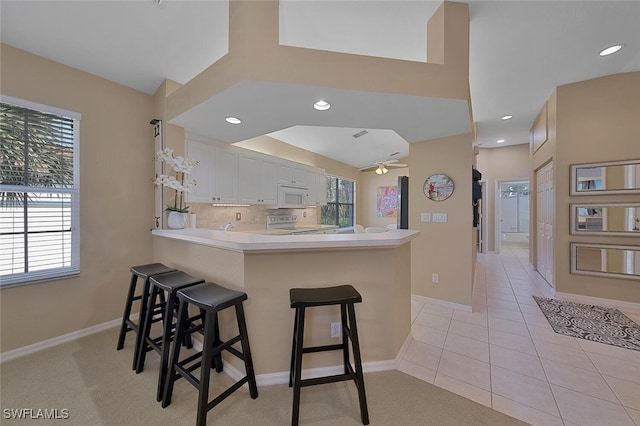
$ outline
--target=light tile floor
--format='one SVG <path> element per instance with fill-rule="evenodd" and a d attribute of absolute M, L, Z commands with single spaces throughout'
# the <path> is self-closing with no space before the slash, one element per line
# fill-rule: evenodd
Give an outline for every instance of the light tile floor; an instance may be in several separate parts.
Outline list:
<path fill-rule="evenodd" d="M 529 266 L 528 249 L 504 246 L 501 254 L 479 254 L 472 302 L 473 312 L 460 311 L 429 302 L 412 301 L 412 339 L 406 348 L 399 366 L 400 370 L 433 384 L 534 425 L 591 425 L 640 426 L 640 352 L 556 334 L 547 321 L 532 296 L 552 297 L 550 286 Z M 640 311 L 614 306 L 640 324 Z"/>

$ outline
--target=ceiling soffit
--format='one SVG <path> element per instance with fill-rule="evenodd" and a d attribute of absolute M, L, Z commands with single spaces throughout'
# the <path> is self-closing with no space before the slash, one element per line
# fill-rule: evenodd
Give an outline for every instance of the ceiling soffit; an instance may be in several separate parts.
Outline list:
<path fill-rule="evenodd" d="M 443 63 L 424 63 L 279 45 L 278 2 L 232 1 L 229 5 L 229 51 L 225 56 L 167 97 L 164 119 L 193 133 L 231 143 L 297 125 L 393 129 L 410 143 L 471 131 L 468 76 L 468 5 L 461 3 L 444 2 L 428 23 L 429 51 L 438 52 Z M 319 113 L 311 107 L 317 99 L 327 99 L 334 105 L 327 111 Z M 243 125 L 233 126 L 224 122 L 224 118 L 231 115 L 243 119 Z"/>

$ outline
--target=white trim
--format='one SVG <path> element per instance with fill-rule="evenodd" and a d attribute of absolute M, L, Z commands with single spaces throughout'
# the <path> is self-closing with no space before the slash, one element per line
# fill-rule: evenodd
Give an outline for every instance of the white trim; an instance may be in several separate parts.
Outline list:
<path fill-rule="evenodd" d="M 121 317 L 104 323 L 49 339 L 0 354 L 0 364 L 37 352 L 93 334 L 112 328 L 120 326 L 122 322 Z M 388 360 L 369 362 L 363 363 L 363 372 L 377 372 L 382 371 L 395 370 L 401 354 L 403 354 L 408 343 L 412 339 L 410 334 L 395 359 L 396 360 Z M 289 379 L 289 371 L 257 375 L 256 378 L 257 385 L 264 386 L 288 383 Z M 343 374 L 345 368 L 341 365 L 325 367 L 302 370 L 303 378 L 316 377 Z M 224 367 L 224 372 L 233 379 L 237 381 L 244 377 L 245 373 L 239 370 L 227 362 Z M 202 351 L 202 343 L 194 337 L 193 342 L 194 350 Z M 130 319 L 137 320 L 138 314 L 133 314 Z"/>
<path fill-rule="evenodd" d="M 81 120 L 81 114 L 79 113 L 63 109 L 26 100 L 5 95 L 0 95 L 0 102 L 15 105 L 20 107 L 27 108 L 43 112 L 62 116 L 70 118 L 77 120 Z"/>
<path fill-rule="evenodd" d="M 288 384 L 289 380 L 289 371 L 281 371 L 283 372 L 269 373 L 256 375 L 256 382 L 258 386 L 266 386 L 282 384 Z M 344 368 L 341 364 L 333 366 L 305 369 L 302 372 L 302 378 L 320 377 L 344 374 Z M 363 363 L 363 373 L 393 370 L 397 369 L 397 364 L 399 357 L 397 356 L 395 360 L 388 360 L 368 362 Z M 242 379 L 246 374 L 242 371 L 237 369 L 230 362 L 225 362 L 224 367 L 224 372 L 231 378 L 236 381 Z M 202 342 L 194 338 L 192 341 L 194 350 L 202 351 Z M 408 341 L 411 341 L 409 334 Z M 405 342 L 404 347 L 409 342 Z M 245 383 L 244 387 L 248 386 Z"/>
<path fill-rule="evenodd" d="M 608 307 L 621 308 L 625 310 L 636 311 L 640 313 L 640 303 L 616 300 L 583 295 L 571 294 L 573 293 L 556 292 L 554 296 L 555 297 L 565 300 L 579 302 L 577 303 L 591 304 Z"/>
<path fill-rule="evenodd" d="M 122 318 L 118 318 L 110 321 L 59 336 L 29 345 L 2 353 L 0 353 L 0 364 L 37 352 L 90 335 L 115 327 L 120 326 L 122 322 Z M 136 320 L 139 314 L 137 313 L 131 316 L 131 320 Z"/>
<path fill-rule="evenodd" d="M 288 384 L 289 380 L 289 371 L 275 373 L 261 374 L 256 376 L 256 381 L 258 386 L 266 386 L 282 384 Z M 344 366 L 340 365 L 308 369 L 302 370 L 302 378 L 322 377 L 336 375 L 344 374 Z M 396 360 L 386 360 L 364 363 L 362 365 L 364 373 L 394 370 L 396 369 Z M 244 377 L 245 373 L 237 369 L 229 363 L 225 363 L 224 367 L 224 371 L 228 376 L 237 381 Z"/>
<path fill-rule="evenodd" d="M 425 303 L 431 303 L 447 307 L 454 309 L 468 312 L 472 312 L 472 305 L 467 305 L 450 302 L 438 299 L 434 299 L 419 295 L 413 294 L 410 296 L 418 301 Z"/>

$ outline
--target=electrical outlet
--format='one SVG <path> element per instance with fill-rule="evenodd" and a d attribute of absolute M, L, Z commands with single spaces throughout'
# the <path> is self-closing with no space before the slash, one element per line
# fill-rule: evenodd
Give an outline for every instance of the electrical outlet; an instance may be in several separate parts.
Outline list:
<path fill-rule="evenodd" d="M 438 282 L 439 284 L 439 274 L 437 273 L 433 273 L 432 276 L 432 282 L 437 284 Z"/>
<path fill-rule="evenodd" d="M 341 323 L 339 322 L 332 322 L 331 325 L 331 338 L 337 338 L 341 337 Z"/>
<path fill-rule="evenodd" d="M 241 214 L 242 213 L 238 212 L 236 214 L 236 220 L 239 220 L 237 221 L 241 220 Z"/>

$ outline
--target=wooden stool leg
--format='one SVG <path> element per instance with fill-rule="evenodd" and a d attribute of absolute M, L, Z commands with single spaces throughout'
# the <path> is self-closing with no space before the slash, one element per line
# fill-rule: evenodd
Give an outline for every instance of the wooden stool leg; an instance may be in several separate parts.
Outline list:
<path fill-rule="evenodd" d="M 217 312 L 207 311 L 205 317 L 203 348 L 200 377 L 198 388 L 197 426 L 205 426 L 208 409 L 209 381 L 210 383 L 210 371 L 212 367 L 214 345 L 212 344 L 216 339 Z M 176 341 L 177 345 L 181 342 Z"/>
<path fill-rule="evenodd" d="M 297 330 L 298 323 L 299 309 L 296 309 L 294 315 L 294 325 L 292 342 L 291 357 L 290 367 L 289 382 L 289 387 L 292 387 L 293 384 L 294 370 L 295 355 Z"/>
<path fill-rule="evenodd" d="M 221 344 L 219 326 L 218 315 L 217 311 L 213 313 L 214 329 L 214 337 L 212 341 L 213 342 L 211 346 L 215 347 Z M 221 352 L 217 352 L 214 357 L 211 368 L 215 368 L 216 372 L 219 373 L 223 371 L 223 365 L 222 354 Z"/>
<path fill-rule="evenodd" d="M 241 345 L 245 366 L 246 374 L 248 378 L 248 383 L 250 391 L 250 395 L 252 399 L 256 399 L 258 397 L 258 393 L 250 348 L 243 307 L 241 303 L 237 303 L 235 307 L 239 331 L 241 338 Z"/>
<path fill-rule="evenodd" d="M 128 323 L 127 322 L 129 319 L 135 295 L 135 290 L 137 282 L 137 275 L 132 274 L 131 278 L 123 316 L 117 346 L 117 350 L 121 350 L 123 348 L 126 334 L 129 329 Z"/>
<path fill-rule="evenodd" d="M 171 337 L 171 333 L 174 326 L 173 322 L 176 298 L 175 299 L 175 294 L 170 293 L 167 298 L 165 308 L 165 312 L 161 345 L 160 364 L 156 400 L 161 402 L 167 377 L 170 350 L 170 346 L 172 341 Z M 177 339 L 177 324 L 176 329 L 173 340 Z M 177 340 L 179 347 L 181 340 Z"/>
<path fill-rule="evenodd" d="M 142 343 L 142 324 L 146 315 L 147 310 L 149 301 L 149 291 L 150 283 L 148 277 L 144 282 L 142 295 L 140 300 L 141 302 L 140 308 L 139 319 L 138 332 L 136 336 L 136 341 L 134 351 L 134 358 L 132 367 L 133 371 L 137 369 L 138 362 L 138 358 L 140 347 Z"/>
<path fill-rule="evenodd" d="M 340 308 L 341 312 L 342 341 L 343 353 L 343 358 L 344 374 L 349 374 L 349 365 L 350 361 L 349 350 L 349 324 L 347 320 L 347 309 L 345 304 L 341 304 Z"/>
<path fill-rule="evenodd" d="M 137 362 L 135 369 L 136 373 L 141 373 L 144 369 L 144 363 L 145 363 L 148 346 L 146 339 L 150 336 L 150 332 L 153 321 L 153 316 L 154 308 L 156 304 L 156 300 L 158 296 L 158 290 L 154 285 L 149 298 L 147 311 L 144 318 L 140 317 L 140 323 L 139 334 L 142 336 L 141 343 L 138 349 Z"/>
<path fill-rule="evenodd" d="M 365 425 L 369 424 L 368 408 L 367 406 L 363 373 L 358 335 L 357 328 L 354 305 L 352 304 L 348 304 L 349 325 L 354 357 L 356 380 L 356 384 L 358 391 L 362 423 Z"/>
<path fill-rule="evenodd" d="M 185 329 L 188 324 L 188 303 L 184 301 L 180 301 L 179 305 L 177 322 L 175 336 L 172 343 L 165 382 L 165 387 L 163 393 L 162 408 L 166 408 L 170 404 L 175 380 L 176 380 L 176 372 L 175 365 L 179 360 L 179 354 L 181 345 L 181 341 L 185 333 Z"/>
<path fill-rule="evenodd" d="M 299 408 L 300 402 L 301 380 L 303 349 L 304 323 L 305 313 L 304 306 L 296 309 L 298 312 L 296 316 L 296 321 L 295 348 L 294 352 L 295 354 L 293 387 L 294 389 L 293 407 L 292 414 L 292 426 L 297 426 L 299 422 Z"/>

